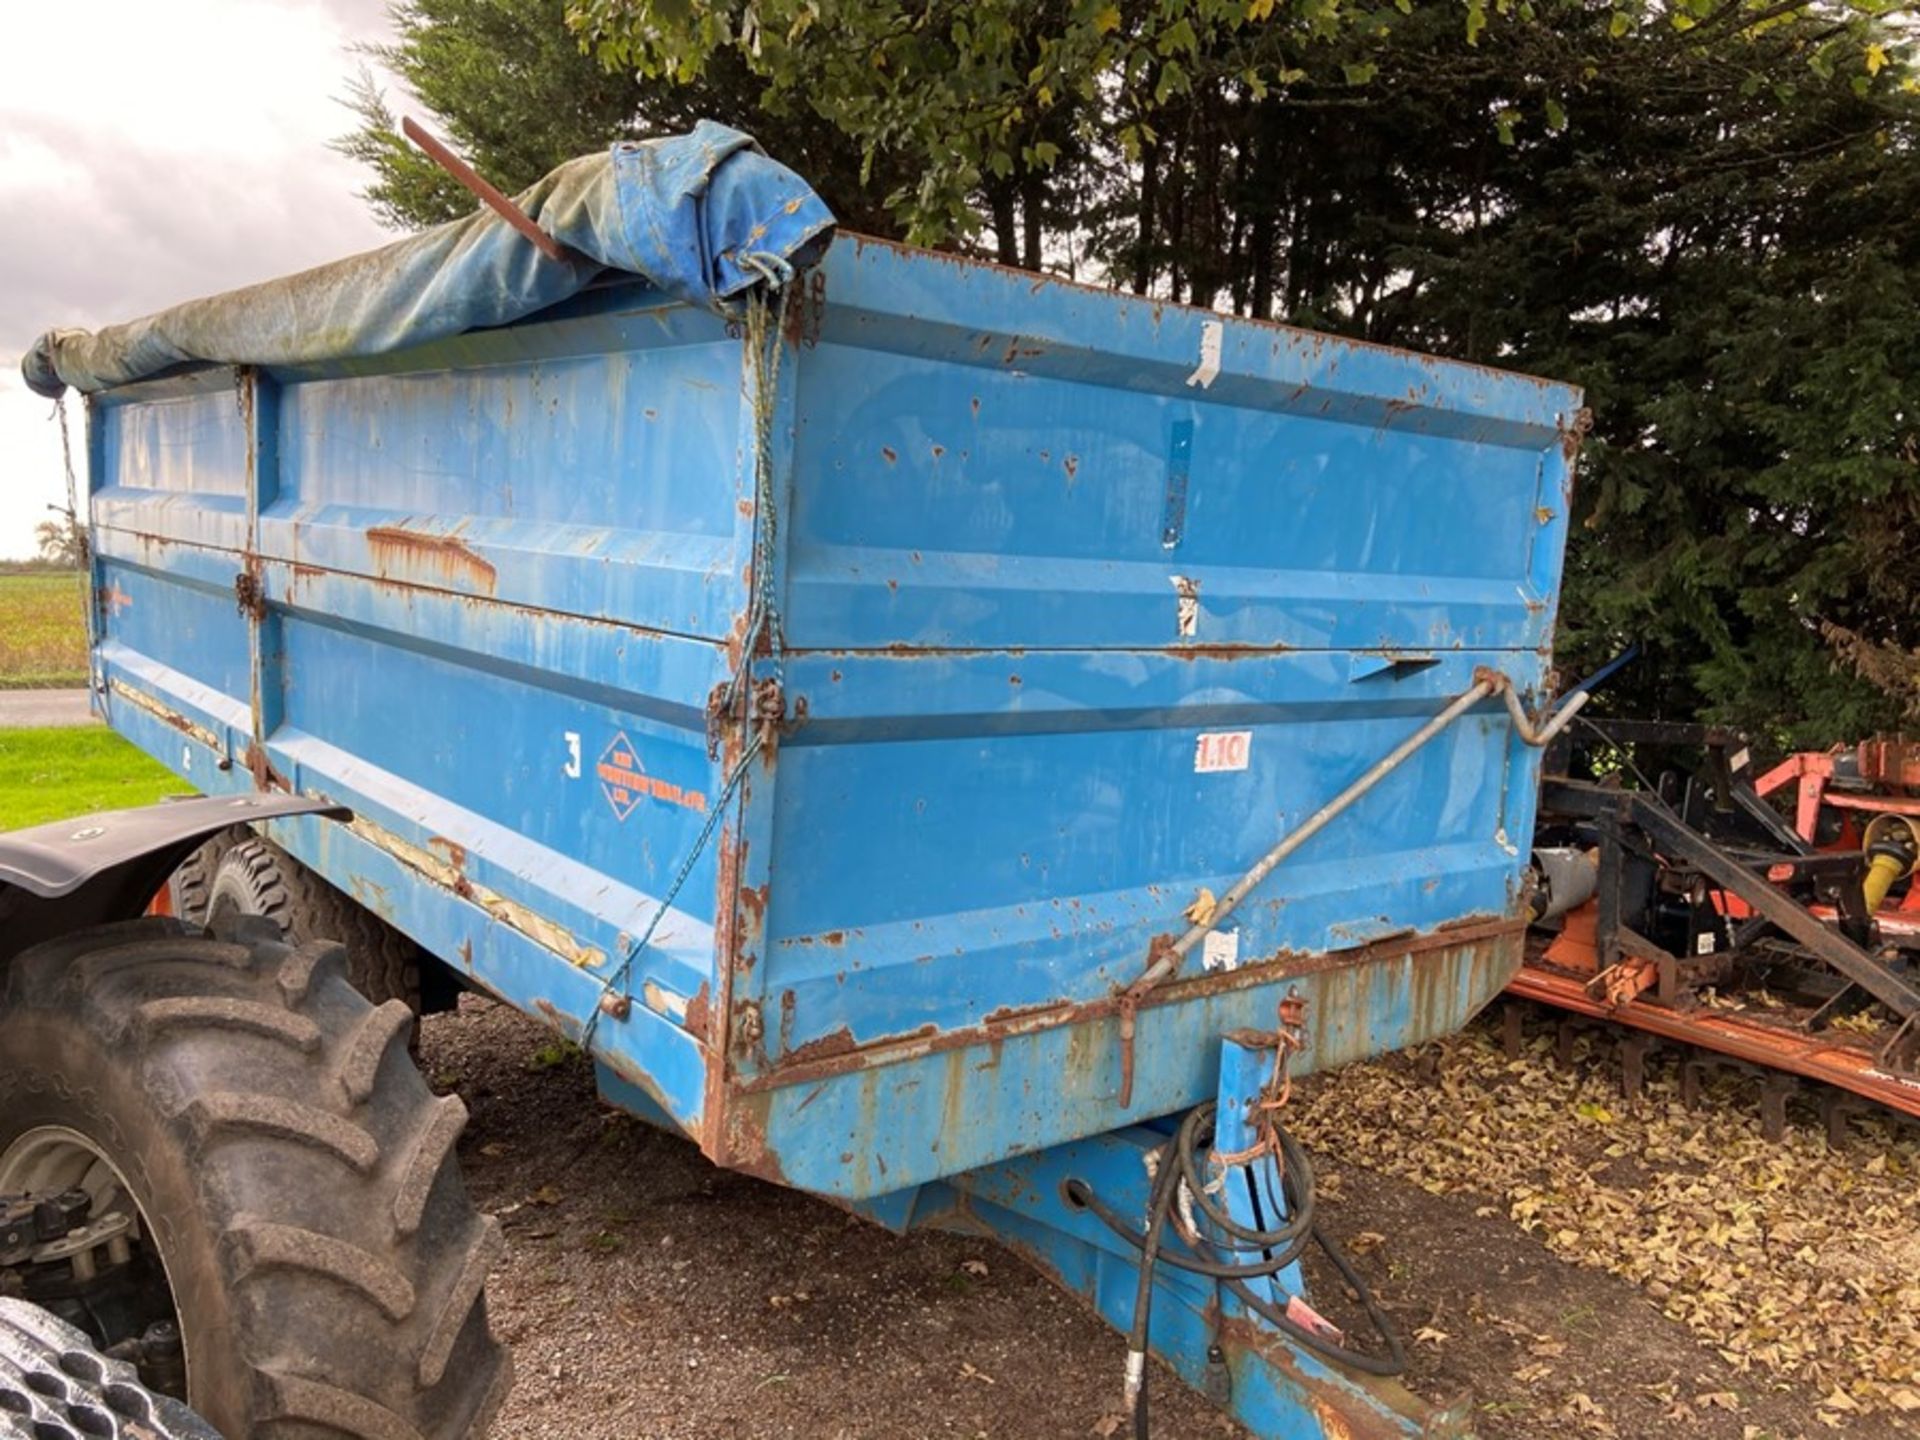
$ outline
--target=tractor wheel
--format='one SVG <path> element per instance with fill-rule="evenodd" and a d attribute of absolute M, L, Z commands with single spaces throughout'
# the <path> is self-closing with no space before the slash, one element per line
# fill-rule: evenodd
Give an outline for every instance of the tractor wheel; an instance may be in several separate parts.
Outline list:
<path fill-rule="evenodd" d="M 411 940 L 322 879 L 277 846 L 242 829 L 216 838 L 189 857 L 171 883 L 174 913 L 191 924 L 214 925 L 238 915 L 260 915 L 272 920 L 291 943 L 330 938 L 346 946 L 348 981 L 376 1005 L 389 1000 L 402 1000 L 416 1014 L 421 1013 L 422 956 Z"/>
<path fill-rule="evenodd" d="M 435 1099 L 405 1051 L 413 1016 L 397 1000 L 373 1007 L 346 982 L 344 949 L 326 941 L 289 946 L 261 919 L 221 920 L 213 936 L 173 919 L 152 918 L 80 932 L 20 953 L 0 975 L 0 1193 L 87 1191 L 95 1223 L 114 1215 L 131 1241 L 97 1274 L 69 1305 L 113 1354 L 137 1353 L 141 1333 L 174 1335 L 170 1372 L 183 1400 L 232 1440 L 341 1436 L 370 1440 L 459 1440 L 484 1434 L 509 1385 L 510 1358 L 489 1332 L 482 1287 L 503 1246 L 498 1224 L 473 1210 L 453 1154 L 467 1114 L 458 1098 Z"/>

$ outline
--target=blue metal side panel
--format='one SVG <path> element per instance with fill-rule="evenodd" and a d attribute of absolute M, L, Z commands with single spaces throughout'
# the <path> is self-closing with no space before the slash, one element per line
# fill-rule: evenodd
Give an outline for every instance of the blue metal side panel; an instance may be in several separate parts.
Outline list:
<path fill-rule="evenodd" d="M 1191 1105 L 1212 1095 L 1218 1034 L 1268 1024 L 1288 983 L 1313 993 L 1329 1038 L 1309 1063 L 1334 1063 L 1456 1027 L 1496 992 L 1513 966 L 1538 760 L 1491 701 L 1424 750 L 1269 879 L 1194 958 L 1189 990 L 1143 1021 L 1129 1106 L 1112 1003 L 1204 894 L 1221 895 L 1279 839 L 1491 668 L 1536 695 L 1544 679 L 1565 527 L 1565 480 L 1579 397 L 1565 387 L 1168 307 L 858 241 L 831 255 L 817 345 L 799 353 L 787 542 L 785 686 L 807 720 L 782 742 L 761 947 L 734 984 L 731 1071 L 752 1098 L 729 1125 L 741 1159 L 804 1187 L 862 1195 Z M 1390 959 L 1390 939 L 1491 922 L 1476 942 Z M 1205 737 L 1235 737 L 1230 766 L 1217 768 Z"/>
<path fill-rule="evenodd" d="M 272 784 L 335 797 L 355 810 L 353 827 L 286 825 L 274 837 L 332 881 L 486 987 L 576 1035 L 691 850 L 723 780 L 707 751 L 705 697 L 731 673 L 749 516 L 739 506 L 740 352 L 719 321 L 624 290 L 506 333 L 465 337 L 387 361 L 268 376 L 220 372 L 126 388 L 95 406 L 93 520 L 101 563 L 99 664 L 111 723 L 209 792 Z M 692 1134 L 701 1127 L 707 1069 L 694 1018 L 713 974 L 718 852 L 696 863 L 632 978 L 636 1013 L 600 1046 L 608 1071 Z"/>
<path fill-rule="evenodd" d="M 95 660 L 112 724 L 209 791 L 282 784 L 351 805 L 353 827 L 291 821 L 273 833 L 297 855 L 480 984 L 593 1045 L 607 1092 L 696 1135 L 715 1157 L 817 1190 L 858 1198 L 1187 1106 L 1213 1093 L 1220 1030 L 1265 1025 L 1289 986 L 1310 992 L 1318 1063 L 1334 1063 L 1453 1028 L 1496 991 L 1518 959 L 1519 885 L 1538 765 L 1492 703 L 1467 717 L 1278 872 L 1140 1016 L 1132 1104 L 1123 1104 L 1116 996 L 1204 887 L 1219 895 L 1271 844 L 1491 667 L 1537 700 L 1548 660 L 1578 396 L 1562 387 L 1112 295 L 855 239 L 840 240 L 792 321 L 768 423 L 752 412 L 749 357 L 716 317 L 613 288 L 524 323 L 385 358 L 307 370 L 179 376 L 97 397 L 90 441 L 100 634 Z M 743 665 L 782 686 L 786 721 L 729 791 L 744 727 L 709 728 L 708 701 Z M 756 527 L 770 546 L 784 653 L 742 655 Z M 764 453 L 777 505 L 761 514 L 754 467 Z M 634 947 L 683 871 L 684 883 L 646 948 Z"/>
<path fill-rule="evenodd" d="M 775 1061 L 836 1034 L 852 1044 L 981 1024 L 993 1014 L 1095 998 L 1137 978 L 1154 935 L 1175 930 L 1202 886 L 1222 895 L 1292 822 L 1311 813 L 1470 683 L 1485 653 L 1451 656 L 1408 677 L 1348 680 L 1344 657 L 1322 652 L 1229 660 L 1086 654 L 796 660 L 789 681 L 810 700 L 810 722 L 782 752 L 767 971 L 781 1019 L 772 1050 Z M 1284 952 L 1315 954 L 1463 918 L 1510 915 L 1519 878 L 1507 826 L 1507 716 L 1497 705 L 1462 722 L 1386 780 L 1362 805 L 1309 844 L 1221 928 L 1220 969 Z M 1196 774 L 1196 736 L 1229 730 L 1250 736 L 1246 770 Z M 823 812 L 837 817 L 829 835 L 817 823 Z"/>
<path fill-rule="evenodd" d="M 740 354 L 714 321 L 690 334 L 672 335 L 651 319 L 630 319 L 613 341 L 647 342 L 647 348 L 410 375 L 314 380 L 288 387 L 281 409 L 282 487 L 261 518 L 262 554 L 315 568 L 494 597 L 543 610 L 612 618 L 633 626 L 715 639 L 727 635 L 738 591 L 730 573 L 737 521 L 731 485 L 714 483 L 734 471 Z"/>

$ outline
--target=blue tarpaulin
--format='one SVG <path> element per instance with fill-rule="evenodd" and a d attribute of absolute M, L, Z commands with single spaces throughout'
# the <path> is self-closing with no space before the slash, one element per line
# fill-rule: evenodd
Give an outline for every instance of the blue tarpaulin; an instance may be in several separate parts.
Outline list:
<path fill-rule="evenodd" d="M 552 260 L 497 215 L 485 210 L 385 247 L 272 281 L 184 304 L 99 331 L 58 329 L 41 336 L 21 362 L 27 384 L 41 395 L 58 396 L 68 385 L 88 393 L 195 363 L 297 365 L 386 353 L 474 329 L 506 324 L 570 297 L 608 270 L 631 273 L 677 299 L 704 306 L 723 305 L 762 279 L 763 268 L 803 263 L 823 249 L 835 225 L 829 209 L 802 179 L 761 152 L 747 134 L 705 120 L 690 135 L 616 144 L 609 152 L 568 162 L 515 198 L 521 209 L 576 255 Z"/>

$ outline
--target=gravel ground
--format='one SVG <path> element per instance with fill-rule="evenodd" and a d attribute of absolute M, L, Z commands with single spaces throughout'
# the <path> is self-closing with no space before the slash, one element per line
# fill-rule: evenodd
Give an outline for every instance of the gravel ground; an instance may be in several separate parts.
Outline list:
<path fill-rule="evenodd" d="M 1870 1379 L 1858 1345 L 1787 1360 L 1779 1348 L 1804 1331 L 1871 1325 L 1876 1307 L 1907 1295 L 1914 1230 L 1864 1224 L 1910 1185 L 1911 1143 L 1868 1137 L 1843 1156 L 1828 1156 L 1810 1128 L 1760 1150 L 1750 1110 L 1734 1095 L 1699 1117 L 1678 1111 L 1657 1074 L 1641 1111 L 1623 1114 L 1602 1061 L 1562 1075 L 1534 1059 L 1511 1067 L 1485 1032 L 1471 1032 L 1419 1066 L 1398 1058 L 1304 1083 L 1293 1128 L 1321 1148 L 1322 1220 L 1351 1250 L 1410 1344 L 1410 1388 L 1438 1401 L 1470 1391 L 1483 1440 L 1539 1440 L 1592 1435 L 1652 1440 L 1802 1440 L 1840 1430 L 1857 1440 L 1913 1435 L 1900 1392 L 1915 1361 L 1876 1343 Z M 995 1246 L 932 1233 L 898 1238 L 820 1201 L 715 1168 L 692 1147 L 601 1106 L 587 1065 L 513 1011 L 472 998 L 425 1024 L 421 1060 L 438 1088 L 460 1092 L 474 1114 L 461 1153 L 476 1199 L 503 1218 L 511 1249 L 490 1290 L 495 1327 L 514 1348 L 520 1381 L 495 1433 L 506 1440 L 897 1440 L 952 1436 L 1005 1440 L 1117 1436 L 1123 1341 L 1077 1303 Z M 1162 1369 L 1155 1383 L 1155 1435 L 1163 1440 L 1246 1435 Z M 1850 1247 L 1767 1251 L 1768 1237 L 1842 1225 L 1859 1220 Z M 1911 1307 L 1880 1322 L 1905 1342 Z"/>
<path fill-rule="evenodd" d="M 1115 1436 L 1125 1342 L 1076 1302 L 998 1248 L 936 1233 L 896 1237 L 821 1201 L 713 1167 L 692 1145 L 610 1111 L 596 1100 L 590 1068 L 517 1013 L 468 996 L 459 1012 L 426 1021 L 420 1059 L 438 1089 L 459 1091 L 473 1112 L 461 1155 L 476 1201 L 502 1217 L 511 1248 L 489 1291 L 495 1330 L 514 1347 L 518 1383 L 494 1434 L 510 1440 L 899 1440 L 909 1437 Z M 1168 1439 L 1246 1434 L 1161 1369 L 1153 1392 L 1156 1433 Z"/>

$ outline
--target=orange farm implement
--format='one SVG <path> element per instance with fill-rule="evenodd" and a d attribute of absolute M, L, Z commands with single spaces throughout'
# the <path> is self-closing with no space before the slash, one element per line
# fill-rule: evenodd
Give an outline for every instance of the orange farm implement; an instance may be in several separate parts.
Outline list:
<path fill-rule="evenodd" d="M 1534 862 L 1536 923 L 1527 961 L 1508 994 L 1628 1028 L 1621 1045 L 1623 1083 L 1637 1090 L 1648 1050 L 1663 1040 L 1695 1049 L 1682 1066 L 1683 1093 L 1693 1093 L 1707 1069 L 1751 1069 L 1761 1077 L 1763 1125 L 1777 1135 L 1796 1077 L 1825 1083 L 1829 1133 L 1835 1137 L 1860 1099 L 1920 1118 L 1920 882 L 1920 744 L 1883 739 L 1828 753 L 1797 754 L 1761 772 L 1743 735 L 1714 727 L 1610 721 L 1583 726 L 1584 740 L 1562 748 L 1543 790 Z M 1518 1045 L 1524 1006 L 1508 1006 L 1509 1048 Z M 1682 755 L 1694 763 L 1655 771 L 1647 761 Z M 1572 1029 L 1563 1023 L 1562 1053 L 1569 1053 Z"/>

